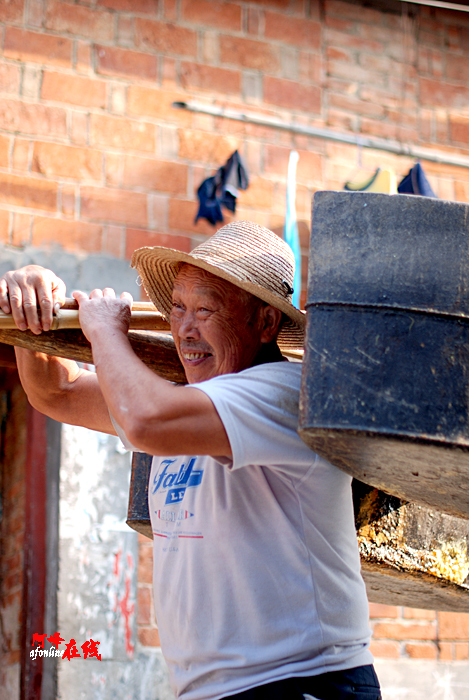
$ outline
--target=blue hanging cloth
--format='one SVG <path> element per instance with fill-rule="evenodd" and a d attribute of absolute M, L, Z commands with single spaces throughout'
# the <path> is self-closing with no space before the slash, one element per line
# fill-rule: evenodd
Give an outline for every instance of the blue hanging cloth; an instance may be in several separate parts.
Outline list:
<path fill-rule="evenodd" d="M 198 189 L 199 207 L 195 220 L 196 223 L 199 218 L 206 218 L 213 226 L 218 222 L 223 222 L 222 206 L 234 213 L 236 208 L 236 199 L 239 194 L 239 189 L 246 190 L 249 183 L 247 169 L 237 149 L 230 157 L 224 166 L 220 167 L 215 175 L 204 180 Z"/>
<path fill-rule="evenodd" d="M 298 308 L 300 304 L 301 280 L 301 255 L 296 214 L 296 170 L 299 157 L 297 151 L 291 151 L 289 159 L 287 181 L 287 194 L 286 211 L 284 233 L 284 239 L 292 249 L 295 260 L 295 270 L 292 301 L 293 305 Z"/>
<path fill-rule="evenodd" d="M 398 193 L 419 195 L 436 198 L 438 197 L 434 192 L 427 178 L 421 165 L 417 162 L 409 172 L 402 180 L 398 186 Z"/>

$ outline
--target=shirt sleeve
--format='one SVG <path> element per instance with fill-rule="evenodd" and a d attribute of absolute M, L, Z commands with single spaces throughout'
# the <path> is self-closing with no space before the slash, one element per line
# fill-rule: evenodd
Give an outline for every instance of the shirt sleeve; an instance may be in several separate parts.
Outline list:
<path fill-rule="evenodd" d="M 237 374 L 222 375 L 202 383 L 190 385 L 207 394 L 212 401 L 222 421 L 228 436 L 233 456 L 230 468 L 235 469 L 250 465 L 271 466 L 298 476 L 304 473 L 304 469 L 315 462 L 316 456 L 299 437 L 297 432 L 301 368 L 285 362 L 251 368 Z"/>

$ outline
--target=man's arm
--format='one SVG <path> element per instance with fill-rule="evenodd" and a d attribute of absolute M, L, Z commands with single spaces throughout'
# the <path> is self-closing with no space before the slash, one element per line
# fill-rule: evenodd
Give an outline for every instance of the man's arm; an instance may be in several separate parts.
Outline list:
<path fill-rule="evenodd" d="M 18 370 L 21 382 L 31 405 L 42 413 L 58 421 L 88 428 L 115 435 L 115 431 L 95 373 L 79 368 L 75 362 L 24 349 L 15 348 Z"/>
<path fill-rule="evenodd" d="M 17 364 L 21 382 L 30 402 L 37 410 L 59 421 L 115 434 L 111 420 L 95 374 L 81 369 L 75 362 L 23 349 L 16 348 Z M 31 265 L 21 269 L 6 273 L 0 280 L 0 307 L 6 314 L 11 312 L 18 328 L 23 331 L 28 328 L 37 335 L 51 327 L 53 309 L 55 304 L 61 305 L 65 298 L 65 284 L 54 273 L 36 265 Z"/>
<path fill-rule="evenodd" d="M 210 398 L 197 389 L 175 386 L 152 372 L 135 354 L 127 338 L 131 299 L 130 295 L 123 294 L 121 300 L 117 300 L 112 290 L 94 290 L 89 298 L 81 292 L 73 293 L 79 302 L 81 326 L 92 347 L 97 376 L 104 399 L 117 423 L 121 426 L 130 442 L 143 451 L 153 455 L 205 454 L 231 457 L 231 450 L 228 438 L 222 422 Z"/>

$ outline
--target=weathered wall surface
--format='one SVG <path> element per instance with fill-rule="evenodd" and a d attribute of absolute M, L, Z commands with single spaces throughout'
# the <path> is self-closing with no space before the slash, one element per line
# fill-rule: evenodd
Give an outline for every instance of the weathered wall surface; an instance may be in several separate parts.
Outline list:
<path fill-rule="evenodd" d="M 164 663 L 159 652 L 144 649 L 136 643 L 136 594 L 138 555 L 137 534 L 126 526 L 130 465 L 130 454 L 122 449 L 118 438 L 70 426 L 63 426 L 62 432 L 59 566 L 58 630 L 67 644 L 74 638 L 80 658 L 58 659 L 58 696 L 75 700 L 114 700 L 130 698 L 134 700 L 165 700 L 172 697 L 168 689 Z M 99 644 L 98 649 L 101 659 L 86 657 L 82 645 L 91 639 Z"/>

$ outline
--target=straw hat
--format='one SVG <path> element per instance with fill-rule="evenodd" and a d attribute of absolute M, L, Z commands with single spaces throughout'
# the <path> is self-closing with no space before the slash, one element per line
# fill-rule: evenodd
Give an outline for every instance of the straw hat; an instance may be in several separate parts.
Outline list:
<path fill-rule="evenodd" d="M 293 306 L 292 300 L 295 261 L 290 247 L 275 233 L 253 222 L 235 221 L 224 226 L 205 242 L 195 248 L 190 254 L 160 246 L 140 248 L 133 253 L 131 265 L 137 269 L 147 293 L 157 308 L 169 320 L 172 304 L 173 283 L 182 265 L 186 263 L 200 268 L 228 281 L 282 311 L 286 317 L 277 339 L 280 349 L 299 349 L 303 347 L 305 322 L 305 315 Z"/>

